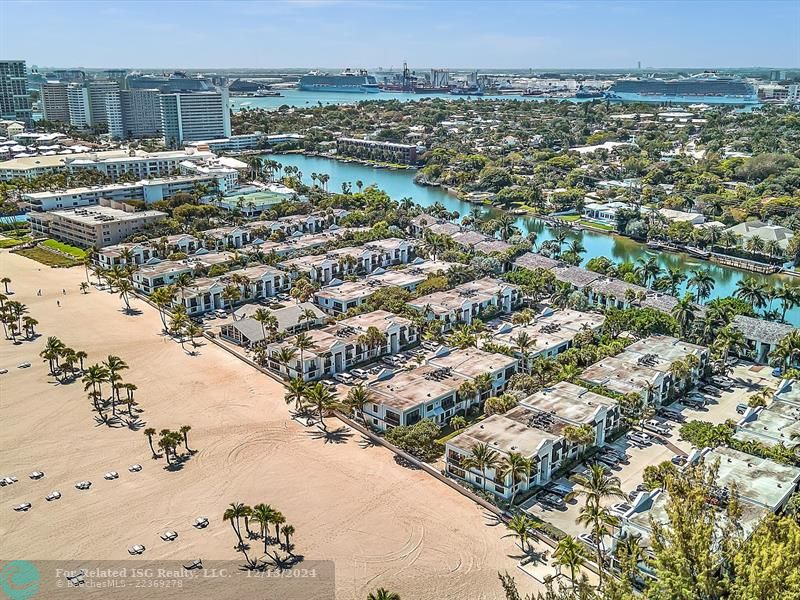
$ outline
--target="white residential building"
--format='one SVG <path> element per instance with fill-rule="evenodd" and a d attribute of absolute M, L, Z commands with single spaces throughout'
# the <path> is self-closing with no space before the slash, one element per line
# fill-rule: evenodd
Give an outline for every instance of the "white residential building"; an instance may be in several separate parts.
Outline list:
<path fill-rule="evenodd" d="M 74 83 L 69 85 L 67 89 L 67 97 L 69 113 L 70 125 L 79 128 L 86 128 L 90 127 L 92 123 L 91 106 L 88 89 L 81 84 Z"/>
<path fill-rule="evenodd" d="M 188 142 L 231 137 L 230 113 L 227 88 L 220 88 L 219 90 L 187 93 L 164 93 L 160 96 L 162 131 L 166 145 L 178 148 Z"/>

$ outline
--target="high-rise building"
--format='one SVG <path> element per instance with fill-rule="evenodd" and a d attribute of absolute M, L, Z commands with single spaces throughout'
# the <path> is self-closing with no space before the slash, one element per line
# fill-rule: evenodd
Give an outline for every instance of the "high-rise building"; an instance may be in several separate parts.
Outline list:
<path fill-rule="evenodd" d="M 121 125 L 122 129 L 118 136 L 109 128 L 114 137 L 127 138 L 157 137 L 161 135 L 161 117 L 160 92 L 156 89 L 129 89 L 120 91 L 120 98 L 122 121 Z"/>
<path fill-rule="evenodd" d="M 91 106 L 89 95 L 89 90 L 81 84 L 77 83 L 73 83 L 68 86 L 67 91 L 67 96 L 69 112 L 69 121 L 72 126 L 82 128 L 86 128 L 90 127 L 92 123 Z"/>
<path fill-rule="evenodd" d="M 32 123 L 32 113 L 30 101 L 28 95 L 26 61 L 12 60 L 0 61 L 0 117 L 4 119 L 21 121 L 28 125 Z"/>
<path fill-rule="evenodd" d="M 108 131 L 113 138 L 122 138 L 124 131 L 120 95 L 120 91 L 115 91 L 107 94 L 105 98 L 105 103 L 106 123 Z"/>
<path fill-rule="evenodd" d="M 162 94 L 161 99 L 161 109 L 162 131 L 166 144 L 171 147 L 178 147 L 187 142 L 230 137 L 231 133 L 230 115 L 228 103 L 228 92 L 226 88 L 221 88 L 216 91 L 208 92 Z"/>
<path fill-rule="evenodd" d="M 120 90 L 127 89 L 126 79 L 127 75 L 127 70 L 123 69 L 111 69 L 105 71 L 105 79 L 117 82 Z"/>
<path fill-rule="evenodd" d="M 68 84 L 61 82 L 44 82 L 41 88 L 41 101 L 43 116 L 45 120 L 69 123 L 70 119 L 68 97 Z"/>
<path fill-rule="evenodd" d="M 90 105 L 91 125 L 95 126 L 102 125 L 108 125 L 108 118 L 106 106 L 109 99 L 116 102 L 116 106 L 112 106 L 112 111 L 119 114 L 119 87 L 118 83 L 114 81 L 99 80 L 89 81 L 87 85 Z"/>

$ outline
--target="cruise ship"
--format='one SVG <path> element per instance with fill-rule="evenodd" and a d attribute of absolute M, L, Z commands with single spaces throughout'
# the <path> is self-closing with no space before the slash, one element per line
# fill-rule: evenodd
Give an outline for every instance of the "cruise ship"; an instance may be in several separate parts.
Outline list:
<path fill-rule="evenodd" d="M 755 97 L 755 90 L 752 85 L 741 79 L 730 77 L 723 77 L 707 73 L 703 73 L 691 77 L 676 79 L 634 78 L 618 79 L 608 91 L 613 94 L 630 93 L 642 95 L 675 96 L 724 96 L 750 98 Z"/>
<path fill-rule="evenodd" d="M 300 78 L 298 88 L 303 91 L 353 93 L 376 93 L 380 91 L 374 76 L 369 76 L 365 70 L 355 72 L 347 70 L 337 75 L 332 75 L 324 73 L 314 72 L 305 75 Z"/>

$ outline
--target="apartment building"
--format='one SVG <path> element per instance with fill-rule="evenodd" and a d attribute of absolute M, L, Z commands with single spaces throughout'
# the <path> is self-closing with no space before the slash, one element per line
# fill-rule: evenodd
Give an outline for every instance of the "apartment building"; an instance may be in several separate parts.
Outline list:
<path fill-rule="evenodd" d="M 189 142 L 231 137 L 230 114 L 227 89 L 221 88 L 215 91 L 165 93 L 160 96 L 161 129 L 166 144 L 170 147 L 180 147 Z"/>
<path fill-rule="evenodd" d="M 605 320 L 605 316 L 599 313 L 583 312 L 567 309 L 555 310 L 547 308 L 532 323 L 516 325 L 506 322 L 502 323 L 491 338 L 491 343 L 500 344 L 512 349 L 517 357 L 524 358 L 516 342 L 521 334 L 527 335 L 533 342 L 526 352 L 529 367 L 532 361 L 539 357 L 552 358 L 572 347 L 573 341 L 578 334 L 586 331 L 599 332 Z"/>
<path fill-rule="evenodd" d="M 142 200 L 149 204 L 169 198 L 179 192 L 192 193 L 199 186 L 216 186 L 216 178 L 212 176 L 193 175 L 148 179 L 133 183 L 123 183 L 74 188 L 63 190 L 24 193 L 20 196 L 30 210 L 41 212 L 62 209 L 96 205 L 102 198 L 119 202 L 129 200 Z"/>
<path fill-rule="evenodd" d="M 313 347 L 302 353 L 298 352 L 293 360 L 287 366 L 278 362 L 276 356 L 281 347 L 293 347 L 292 339 L 270 345 L 268 349 L 268 367 L 286 378 L 302 377 L 306 381 L 317 379 L 344 372 L 362 363 L 387 354 L 394 354 L 417 342 L 417 332 L 410 320 L 385 311 L 375 311 L 340 321 L 335 325 L 323 329 L 311 330 L 307 334 L 313 342 Z M 373 327 L 383 335 L 384 344 L 370 345 L 364 336 Z"/>
<path fill-rule="evenodd" d="M 765 446 L 774 447 L 779 445 L 792 446 L 800 436 L 800 380 L 783 380 L 779 386 L 770 404 L 763 407 L 752 408 L 746 411 L 736 426 L 736 432 L 734 438 L 743 442 L 757 442 Z"/>
<path fill-rule="evenodd" d="M 337 155 L 351 156 L 375 161 L 414 165 L 418 163 L 418 149 L 417 145 L 411 145 L 363 139 L 342 137 L 336 140 Z"/>
<path fill-rule="evenodd" d="M 493 278 L 484 278 L 460 285 L 451 290 L 438 292 L 421 297 L 409 302 L 409 306 L 420 312 L 428 321 L 436 320 L 441 322 L 445 333 L 460 323 L 471 324 L 474 319 L 493 312 L 508 314 L 521 303 L 521 291 L 515 286 Z"/>
<path fill-rule="evenodd" d="M 67 86 L 67 101 L 70 125 L 77 128 L 91 128 L 92 122 L 91 105 L 89 95 L 89 91 L 83 84 L 77 83 L 72 83 Z"/>
<path fill-rule="evenodd" d="M 633 344 L 617 356 L 607 357 L 585 369 L 581 375 L 581 380 L 624 395 L 631 393 L 640 394 L 646 404 L 658 407 L 669 401 L 682 391 L 687 389 L 702 377 L 708 367 L 710 354 L 708 348 L 688 343 L 669 336 L 651 336 Z M 689 356 L 694 356 L 694 365 L 682 379 L 677 379 L 672 366 L 678 361 L 686 361 Z"/>
<path fill-rule="evenodd" d="M 741 315 L 737 315 L 732 322 L 733 328 L 741 332 L 745 339 L 747 348 L 739 354 L 743 357 L 758 363 L 763 364 L 768 363 L 770 354 L 784 337 L 798 329 L 790 325 Z M 795 365 L 800 365 L 800 357 L 795 361 Z"/>
<path fill-rule="evenodd" d="M 567 428 L 589 426 L 595 433 L 594 445 L 604 445 L 607 436 L 619 428 L 621 421 L 618 405 L 610 399 L 568 382 L 561 382 L 553 386 L 540 391 L 523 400 L 518 406 L 501 415 L 494 415 L 468 428 L 446 443 L 445 457 L 447 473 L 507 500 L 516 492 L 523 492 L 550 481 L 555 471 L 578 457 L 587 447 L 568 440 Z M 465 467 L 465 461 L 477 444 L 487 444 L 503 458 L 514 452 L 532 460 L 536 468 L 530 480 L 524 478 L 515 484 L 510 475 L 502 475 L 497 467 L 483 471 Z"/>
<path fill-rule="evenodd" d="M 25 61 L 17 60 L 1 60 L 0 65 L 0 118 L 24 122 L 25 126 L 30 126 L 32 122 L 32 112 L 28 96 L 27 73 Z"/>
<path fill-rule="evenodd" d="M 28 213 L 32 232 L 56 239 L 76 246 L 100 248 L 119 243 L 149 225 L 168 218 L 166 213 L 151 210 L 136 212 L 132 207 L 119 203 L 114 203 L 114 208 L 104 201 L 100 205 L 89 208 L 80 208 L 72 210 L 57 210 L 44 213 Z"/>
<path fill-rule="evenodd" d="M 48 121 L 57 122 L 69 123 L 70 119 L 68 97 L 68 84 L 63 82 L 44 82 L 41 87 L 41 105 L 44 119 Z"/>
<path fill-rule="evenodd" d="M 161 137 L 162 133 L 160 93 L 157 89 L 129 89 L 120 91 L 119 95 L 121 115 L 121 121 L 117 130 L 110 127 L 110 132 L 114 138 L 137 138 Z"/>

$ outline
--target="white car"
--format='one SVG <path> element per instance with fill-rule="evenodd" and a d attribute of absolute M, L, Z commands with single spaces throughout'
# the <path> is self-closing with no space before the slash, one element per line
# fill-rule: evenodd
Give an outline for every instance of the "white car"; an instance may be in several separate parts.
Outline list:
<path fill-rule="evenodd" d="M 642 445 L 648 445 L 652 443 L 652 439 L 651 436 L 645 433 L 636 431 L 628 434 L 628 439 Z"/>
<path fill-rule="evenodd" d="M 319 382 L 321 383 L 330 390 L 335 390 L 336 386 L 336 382 L 329 379 L 324 379 Z"/>
<path fill-rule="evenodd" d="M 436 350 L 438 348 L 438 344 L 432 341 L 426 340 L 421 343 L 421 346 L 427 350 L 432 351 Z"/>
<path fill-rule="evenodd" d="M 336 373 L 332 376 L 335 380 L 345 384 L 352 385 L 355 381 L 353 376 L 347 373 Z"/>
<path fill-rule="evenodd" d="M 355 368 L 350 371 L 350 375 L 351 375 L 360 379 L 366 380 L 368 377 L 368 372 L 362 369 Z"/>
<path fill-rule="evenodd" d="M 45 497 L 46 501 L 50 502 L 51 501 L 60 499 L 62 495 L 60 491 L 56 490 L 52 491 Z"/>
<path fill-rule="evenodd" d="M 216 310 L 215 309 L 214 313 L 217 317 L 222 319 L 227 318 L 228 314 L 226 311 L 220 309 Z"/>

